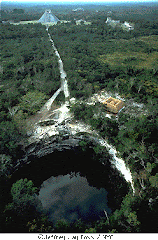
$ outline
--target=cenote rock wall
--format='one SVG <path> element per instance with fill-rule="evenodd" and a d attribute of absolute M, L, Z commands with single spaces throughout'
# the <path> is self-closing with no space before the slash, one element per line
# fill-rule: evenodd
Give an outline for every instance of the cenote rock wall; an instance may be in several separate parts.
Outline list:
<path fill-rule="evenodd" d="M 39 187 L 38 200 L 40 200 L 40 204 L 38 206 L 38 210 L 42 212 L 44 211 L 48 216 L 50 221 L 54 222 L 61 219 L 65 219 L 69 221 L 73 221 L 79 218 L 89 221 L 98 219 L 104 215 L 104 208 L 109 215 L 116 209 L 119 208 L 123 197 L 126 195 L 129 190 L 129 186 L 125 180 L 115 168 L 111 166 L 110 157 L 106 156 L 106 161 L 104 158 L 104 165 L 99 160 L 93 148 L 91 147 L 87 147 L 83 151 L 83 148 L 79 146 L 72 147 L 74 148 L 55 150 L 51 153 L 39 158 L 35 155 L 29 155 L 29 164 L 25 164 L 12 175 L 11 181 L 12 183 L 22 178 L 26 178 L 33 181 L 35 186 Z"/>

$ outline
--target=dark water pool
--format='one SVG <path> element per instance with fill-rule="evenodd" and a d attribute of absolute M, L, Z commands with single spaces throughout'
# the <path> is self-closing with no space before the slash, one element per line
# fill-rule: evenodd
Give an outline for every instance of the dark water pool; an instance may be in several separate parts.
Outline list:
<path fill-rule="evenodd" d="M 105 216 L 104 211 L 105 209 L 109 215 L 111 213 L 111 209 L 107 205 L 107 191 L 103 188 L 97 189 L 96 187 L 90 186 L 86 178 L 81 176 L 79 173 L 71 175 L 69 174 L 63 176 L 51 177 L 42 183 L 38 198 L 41 202 L 46 214 L 49 216 L 50 221 L 55 222 L 59 220 L 66 220 L 72 222 L 80 218 L 87 221 L 96 220 L 100 218 L 101 216 Z"/>

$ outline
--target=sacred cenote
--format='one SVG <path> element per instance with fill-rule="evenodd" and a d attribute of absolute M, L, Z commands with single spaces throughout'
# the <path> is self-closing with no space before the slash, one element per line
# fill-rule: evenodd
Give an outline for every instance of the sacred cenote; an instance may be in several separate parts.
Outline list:
<path fill-rule="evenodd" d="M 69 222 L 72 222 L 78 219 L 84 220 L 87 222 L 99 219 L 104 216 L 105 218 L 105 210 L 109 216 L 114 210 L 120 206 L 122 199 L 127 193 L 129 189 L 125 180 L 116 169 L 112 167 L 109 160 L 110 156 L 107 155 L 103 156 L 104 160 L 104 166 L 100 160 L 92 147 L 87 145 L 84 149 L 80 146 L 74 147 L 71 149 L 60 151 L 56 150 L 52 153 L 39 158 L 32 156 L 31 162 L 18 169 L 12 176 L 12 182 L 22 178 L 31 179 L 36 186 L 39 187 L 37 198 L 40 203 L 37 207 L 39 211 L 43 212 L 48 216 L 49 220 L 55 223 L 59 220 L 65 220 Z"/>

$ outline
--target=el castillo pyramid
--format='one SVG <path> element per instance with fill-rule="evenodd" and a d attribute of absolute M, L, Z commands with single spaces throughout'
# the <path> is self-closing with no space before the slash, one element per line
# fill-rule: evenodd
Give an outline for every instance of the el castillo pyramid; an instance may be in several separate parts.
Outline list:
<path fill-rule="evenodd" d="M 52 23 L 50 22 L 54 23 L 58 23 L 56 22 L 60 21 L 55 15 L 51 14 L 51 10 L 46 10 L 44 14 L 42 16 L 38 21 L 38 22 L 45 23 Z"/>

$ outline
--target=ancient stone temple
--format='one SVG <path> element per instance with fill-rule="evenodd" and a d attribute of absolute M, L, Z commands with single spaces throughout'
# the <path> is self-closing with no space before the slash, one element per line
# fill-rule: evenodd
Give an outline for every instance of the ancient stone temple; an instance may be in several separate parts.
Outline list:
<path fill-rule="evenodd" d="M 45 23 L 58 23 L 56 22 L 60 21 L 55 15 L 51 13 L 51 10 L 46 10 L 44 14 L 42 16 L 38 21 L 38 22 Z"/>
<path fill-rule="evenodd" d="M 107 108 L 110 112 L 117 113 L 121 110 L 124 105 L 124 102 L 118 99 L 117 99 L 110 97 L 104 101 L 103 104 L 105 104 Z"/>

